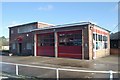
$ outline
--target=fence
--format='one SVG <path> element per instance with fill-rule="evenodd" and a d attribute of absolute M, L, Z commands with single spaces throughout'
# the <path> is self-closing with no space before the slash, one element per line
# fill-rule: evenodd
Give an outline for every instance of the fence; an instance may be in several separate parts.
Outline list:
<path fill-rule="evenodd" d="M 110 80 L 113 80 L 113 75 L 114 73 L 118 73 L 120 72 L 109 70 L 111 71 L 100 71 L 86 70 L 82 70 L 72 69 L 58 68 L 49 67 L 41 66 L 28 65 L 24 64 L 8 63 L 9 62 L 0 62 L 0 63 L 4 64 L 13 65 L 15 66 L 15 74 L 18 75 L 19 75 L 19 66 L 31 67 L 38 68 L 48 69 L 52 70 L 56 70 L 56 79 L 59 80 L 59 71 L 67 71 L 78 72 L 82 72 L 89 73 L 87 72 L 92 73 L 108 73 L 109 75 Z"/>

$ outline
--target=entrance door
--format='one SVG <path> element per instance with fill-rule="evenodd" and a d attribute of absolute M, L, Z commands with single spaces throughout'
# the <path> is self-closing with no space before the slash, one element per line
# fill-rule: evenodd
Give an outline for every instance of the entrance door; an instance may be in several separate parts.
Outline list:
<path fill-rule="evenodd" d="M 96 49 L 98 45 L 98 42 L 96 42 L 97 34 L 95 33 L 93 33 L 93 53 L 92 58 L 95 59 L 96 57 Z"/>
<path fill-rule="evenodd" d="M 18 43 L 18 54 L 21 54 L 22 52 L 22 43 Z"/>

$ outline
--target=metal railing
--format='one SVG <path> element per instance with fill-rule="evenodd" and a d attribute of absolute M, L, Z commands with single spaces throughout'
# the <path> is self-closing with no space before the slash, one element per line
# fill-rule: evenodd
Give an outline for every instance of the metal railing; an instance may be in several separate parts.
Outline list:
<path fill-rule="evenodd" d="M 116 71 L 111 71 L 113 70 L 107 71 L 100 71 L 86 70 L 73 69 L 59 68 L 48 67 L 42 66 L 37 66 L 33 65 L 21 64 L 12 63 L 4 62 L 0 62 L 0 63 L 5 64 L 14 65 L 15 67 L 15 74 L 18 75 L 19 75 L 19 66 L 32 67 L 37 68 L 41 68 L 53 70 L 56 70 L 56 79 L 59 80 L 59 71 L 66 71 L 79 72 L 84 72 L 89 73 L 87 72 L 92 73 L 106 73 L 111 74 L 109 76 L 110 80 L 113 80 L 113 74 L 116 73 L 120 73 L 120 72 Z"/>

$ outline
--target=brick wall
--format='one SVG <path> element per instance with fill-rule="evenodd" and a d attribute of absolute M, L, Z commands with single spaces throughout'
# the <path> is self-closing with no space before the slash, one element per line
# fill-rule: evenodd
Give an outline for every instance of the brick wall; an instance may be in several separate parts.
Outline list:
<path fill-rule="evenodd" d="M 99 57 L 104 57 L 104 56 L 110 55 L 110 35 L 108 31 L 105 30 L 100 28 L 100 27 L 98 27 L 96 25 L 89 25 L 89 57 L 90 59 L 93 59 L 93 58 L 95 54 L 94 54 L 94 50 L 93 50 L 93 32 L 94 32 L 94 29 L 102 31 L 103 33 L 102 34 L 105 34 L 108 37 L 108 40 L 107 40 L 108 46 L 107 49 L 102 48 L 102 49 L 99 49 L 95 51 L 96 54 L 96 58 L 99 58 Z M 98 33 L 98 32 L 95 32 Z M 106 32 L 104 33 L 104 32 Z M 99 33 L 100 34 L 100 33 Z M 105 33 L 106 33 L 106 34 Z"/>

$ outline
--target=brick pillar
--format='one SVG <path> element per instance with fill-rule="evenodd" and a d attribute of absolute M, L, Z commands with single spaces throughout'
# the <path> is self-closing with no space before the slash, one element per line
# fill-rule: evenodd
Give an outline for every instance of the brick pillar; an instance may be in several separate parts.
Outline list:
<path fill-rule="evenodd" d="M 36 46 L 37 42 L 37 35 L 35 33 L 34 38 L 34 56 L 37 56 L 37 46 L 36 48 L 37 44 Z"/>
<path fill-rule="evenodd" d="M 57 59 L 58 55 L 58 39 L 57 32 L 54 32 L 54 36 L 55 46 L 54 48 L 55 52 L 55 56 Z"/>

